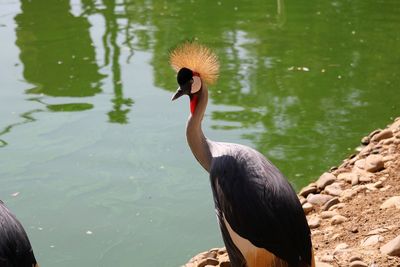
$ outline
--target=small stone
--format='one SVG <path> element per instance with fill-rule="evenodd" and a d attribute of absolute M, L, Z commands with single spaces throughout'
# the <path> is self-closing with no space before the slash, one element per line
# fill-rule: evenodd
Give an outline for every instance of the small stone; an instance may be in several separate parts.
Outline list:
<path fill-rule="evenodd" d="M 366 145 L 368 145 L 370 142 L 370 138 L 367 136 L 363 137 L 361 140 L 361 144 Z"/>
<path fill-rule="evenodd" d="M 383 187 L 383 182 L 381 181 L 379 181 L 375 183 L 372 185 L 376 188 L 378 188 L 378 189 Z"/>
<path fill-rule="evenodd" d="M 400 235 L 399 235 L 380 248 L 381 253 L 391 256 L 400 256 Z"/>
<path fill-rule="evenodd" d="M 358 184 L 359 182 L 359 176 L 357 175 L 353 175 L 351 181 L 351 185 L 354 186 Z"/>
<path fill-rule="evenodd" d="M 326 186 L 324 190 L 327 194 L 334 196 L 340 196 L 343 190 L 342 189 L 340 184 L 338 183 L 333 183 L 333 184 Z"/>
<path fill-rule="evenodd" d="M 379 141 L 384 139 L 391 138 L 393 136 L 393 132 L 391 130 L 387 129 L 384 130 L 374 135 L 371 139 L 371 141 L 375 142 L 379 142 Z"/>
<path fill-rule="evenodd" d="M 359 159 L 361 160 L 357 160 L 354 164 L 354 166 L 360 169 L 364 169 L 365 163 L 365 159 Z"/>
<path fill-rule="evenodd" d="M 329 262 L 334 262 L 335 260 L 333 256 L 334 255 L 327 254 L 323 256 L 322 255 L 321 260 L 322 262 L 326 262 L 331 263 Z"/>
<path fill-rule="evenodd" d="M 384 202 L 380 207 L 382 209 L 386 209 L 394 207 L 395 208 L 400 209 L 400 196 L 395 196 L 390 198 L 385 201 Z"/>
<path fill-rule="evenodd" d="M 347 219 L 347 218 L 341 215 L 336 215 L 331 218 L 331 223 L 332 225 L 336 225 L 344 223 Z"/>
<path fill-rule="evenodd" d="M 347 182 L 351 182 L 352 178 L 352 176 L 356 176 L 356 174 L 351 172 L 346 172 L 338 174 L 337 178 L 338 180 L 342 180 Z"/>
<path fill-rule="evenodd" d="M 383 145 L 388 145 L 392 144 L 395 140 L 395 138 L 393 137 L 388 139 L 387 139 L 383 141 Z"/>
<path fill-rule="evenodd" d="M 366 234 L 369 235 L 367 236 L 374 235 L 387 232 L 388 230 L 389 232 L 389 229 L 383 228 L 379 228 L 372 230 Z"/>
<path fill-rule="evenodd" d="M 362 258 L 356 255 L 354 255 L 350 257 L 349 262 L 358 261 L 362 261 Z"/>
<path fill-rule="evenodd" d="M 349 230 L 353 233 L 358 233 L 359 232 L 358 227 L 355 226 L 351 228 L 353 229 Z"/>
<path fill-rule="evenodd" d="M 321 175 L 317 182 L 317 186 L 319 189 L 323 189 L 328 185 L 332 184 L 336 179 L 336 177 L 331 173 L 329 173 L 325 172 L 325 173 Z"/>
<path fill-rule="evenodd" d="M 373 235 L 366 237 L 363 241 L 362 239 L 361 246 L 364 247 L 373 246 L 384 240 L 384 238 L 380 235 Z"/>
<path fill-rule="evenodd" d="M 322 219 L 327 219 L 331 218 L 336 215 L 338 215 L 338 213 L 334 211 L 322 211 L 320 215 Z"/>
<path fill-rule="evenodd" d="M 309 224 L 310 229 L 314 229 L 319 227 L 320 226 L 320 222 L 321 222 L 319 218 L 317 217 L 313 217 L 315 218 L 311 218 L 308 222 L 308 226 Z"/>
<path fill-rule="evenodd" d="M 368 267 L 368 264 L 364 263 L 363 261 L 357 260 L 352 262 L 351 262 L 349 266 L 352 267 Z"/>
<path fill-rule="evenodd" d="M 390 189 L 391 187 L 391 185 L 388 185 L 380 189 L 381 192 L 384 192 Z"/>
<path fill-rule="evenodd" d="M 342 200 L 347 200 L 352 198 L 358 193 L 354 190 L 350 189 L 347 189 L 343 191 L 342 195 L 341 199 L 342 197 Z"/>
<path fill-rule="evenodd" d="M 393 161 L 397 158 L 393 155 L 386 155 L 388 156 L 384 156 L 383 159 L 384 162 Z"/>
<path fill-rule="evenodd" d="M 306 215 L 312 211 L 313 209 L 313 205 L 307 202 L 306 203 L 302 205 L 303 210 Z"/>
<path fill-rule="evenodd" d="M 322 208 L 323 211 L 325 211 L 329 210 L 330 206 L 331 208 L 332 206 L 340 203 L 339 199 L 337 197 L 333 197 L 335 198 L 332 198 L 325 203 Z"/>
<path fill-rule="evenodd" d="M 336 204 L 332 206 L 327 210 L 330 211 L 331 211 L 339 209 L 343 209 L 345 207 L 345 203 L 340 203 Z"/>
<path fill-rule="evenodd" d="M 380 129 L 376 129 L 378 130 L 375 130 L 368 135 L 368 136 L 371 140 L 374 136 L 375 135 L 381 132 L 383 130 Z"/>
<path fill-rule="evenodd" d="M 384 167 L 383 157 L 380 155 L 369 155 L 365 160 L 365 170 L 369 171 L 370 172 L 376 172 L 382 170 Z"/>
<path fill-rule="evenodd" d="M 207 258 L 202 260 L 198 263 L 198 267 L 205 267 L 206 265 L 217 266 L 219 263 L 219 261 L 215 259 L 211 258 Z"/>
<path fill-rule="evenodd" d="M 337 245 L 334 250 L 333 254 L 335 255 L 341 253 L 345 251 L 349 248 L 348 244 L 345 243 L 341 243 Z"/>
<path fill-rule="evenodd" d="M 226 253 L 227 253 L 227 251 L 225 247 L 221 248 L 219 248 L 218 251 L 219 256 L 220 255 Z"/>
<path fill-rule="evenodd" d="M 368 183 L 372 181 L 372 178 L 367 176 L 360 176 L 359 178 L 359 182 L 364 183 Z"/>
<path fill-rule="evenodd" d="M 367 184 L 365 185 L 367 190 L 371 191 L 375 191 L 378 189 L 373 185 L 375 184 Z"/>
<path fill-rule="evenodd" d="M 311 193 L 316 193 L 317 191 L 317 187 L 315 186 L 311 186 L 309 185 L 301 189 L 300 193 L 298 194 L 304 197 L 306 197 Z"/>
<path fill-rule="evenodd" d="M 307 197 L 307 201 L 312 204 L 315 205 L 321 206 L 333 198 L 332 196 L 323 194 L 309 194 Z"/>

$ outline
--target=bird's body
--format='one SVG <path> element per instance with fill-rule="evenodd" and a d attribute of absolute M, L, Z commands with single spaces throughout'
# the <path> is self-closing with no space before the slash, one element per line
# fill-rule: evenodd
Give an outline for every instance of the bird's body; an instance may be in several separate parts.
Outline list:
<path fill-rule="evenodd" d="M 22 225 L 12 213 L 11 213 L 1 200 L 0 203 L 0 267 L 38 267 L 32 248 L 27 235 Z"/>
<path fill-rule="evenodd" d="M 222 234 L 232 266 L 237 267 L 265 267 L 269 266 L 282 267 L 299 267 L 314 266 L 309 228 L 302 208 L 296 194 L 286 179 L 279 170 L 260 153 L 253 149 L 242 145 L 210 141 L 204 136 L 201 125 L 208 101 L 208 90 L 206 85 L 201 79 L 202 73 L 198 73 L 196 69 L 192 70 L 180 65 L 181 61 L 176 65 L 172 59 L 172 64 L 178 71 L 178 82 L 180 86 L 173 99 L 185 94 L 190 95 L 191 113 L 188 120 L 186 131 L 187 142 L 197 160 L 204 169 L 209 172 L 216 211 Z M 198 53 L 210 52 L 201 48 Z M 208 55 L 196 58 L 215 58 Z M 174 53 L 174 57 L 179 59 L 179 53 Z M 191 53 L 182 53 L 186 58 Z M 208 63 L 196 62 L 201 65 Z M 187 49 L 191 52 L 196 49 Z"/>
<path fill-rule="evenodd" d="M 210 140 L 212 155 L 210 174 L 210 179 L 217 215 L 222 233 L 229 255 L 240 255 L 231 258 L 232 266 L 306 266 L 307 259 L 311 259 L 311 245 L 308 226 L 301 206 L 291 186 L 277 168 L 258 152 L 246 146 L 224 143 L 215 143 Z M 241 253 L 234 253 L 237 248 Z"/>

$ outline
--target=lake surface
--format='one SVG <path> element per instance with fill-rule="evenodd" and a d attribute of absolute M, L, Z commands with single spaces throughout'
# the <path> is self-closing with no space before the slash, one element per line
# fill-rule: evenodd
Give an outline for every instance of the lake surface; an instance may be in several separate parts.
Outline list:
<path fill-rule="evenodd" d="M 377 1 L 283 1 L 156 1 L 0 0 L 0 197 L 17 215 L 27 230 L 41 267 L 86 266 L 180 266 L 196 253 L 222 244 L 215 216 L 207 174 L 197 163 L 186 144 L 185 126 L 189 110 L 187 98 L 172 103 L 170 99 L 177 86 L 175 74 L 168 65 L 168 52 L 183 40 L 196 39 L 208 45 L 218 54 L 221 64 L 221 74 L 218 83 L 210 89 L 211 96 L 203 125 L 206 135 L 214 140 L 241 143 L 258 149 L 279 167 L 297 190 L 349 155 L 358 144 L 361 137 L 376 128 L 383 127 L 400 113 L 400 5 L 397 0 Z"/>

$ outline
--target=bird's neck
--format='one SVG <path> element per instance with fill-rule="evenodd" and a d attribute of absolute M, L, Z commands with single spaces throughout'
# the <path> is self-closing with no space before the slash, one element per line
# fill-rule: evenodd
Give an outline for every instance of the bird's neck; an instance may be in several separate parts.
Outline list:
<path fill-rule="evenodd" d="M 194 96 L 192 96 L 191 103 L 191 114 L 188 120 L 186 131 L 187 140 L 190 148 L 193 154 L 197 160 L 204 169 L 209 172 L 210 170 L 212 156 L 210 150 L 210 141 L 204 136 L 201 125 L 207 105 L 208 99 L 208 90 L 204 83 L 202 89 Z M 198 98 L 193 100 L 193 97 Z"/>

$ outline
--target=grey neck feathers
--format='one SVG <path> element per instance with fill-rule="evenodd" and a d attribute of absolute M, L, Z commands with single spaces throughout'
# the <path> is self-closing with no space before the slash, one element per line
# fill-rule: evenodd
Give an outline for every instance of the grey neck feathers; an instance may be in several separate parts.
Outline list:
<path fill-rule="evenodd" d="M 207 106 L 208 98 L 208 90 L 205 84 L 203 82 L 203 87 L 198 93 L 198 102 L 194 112 L 189 117 L 187 124 L 186 131 L 187 141 L 192 152 L 195 157 L 202 167 L 208 172 L 210 171 L 211 162 L 212 156 L 210 150 L 210 141 L 204 136 L 201 125 L 204 114 Z"/>

